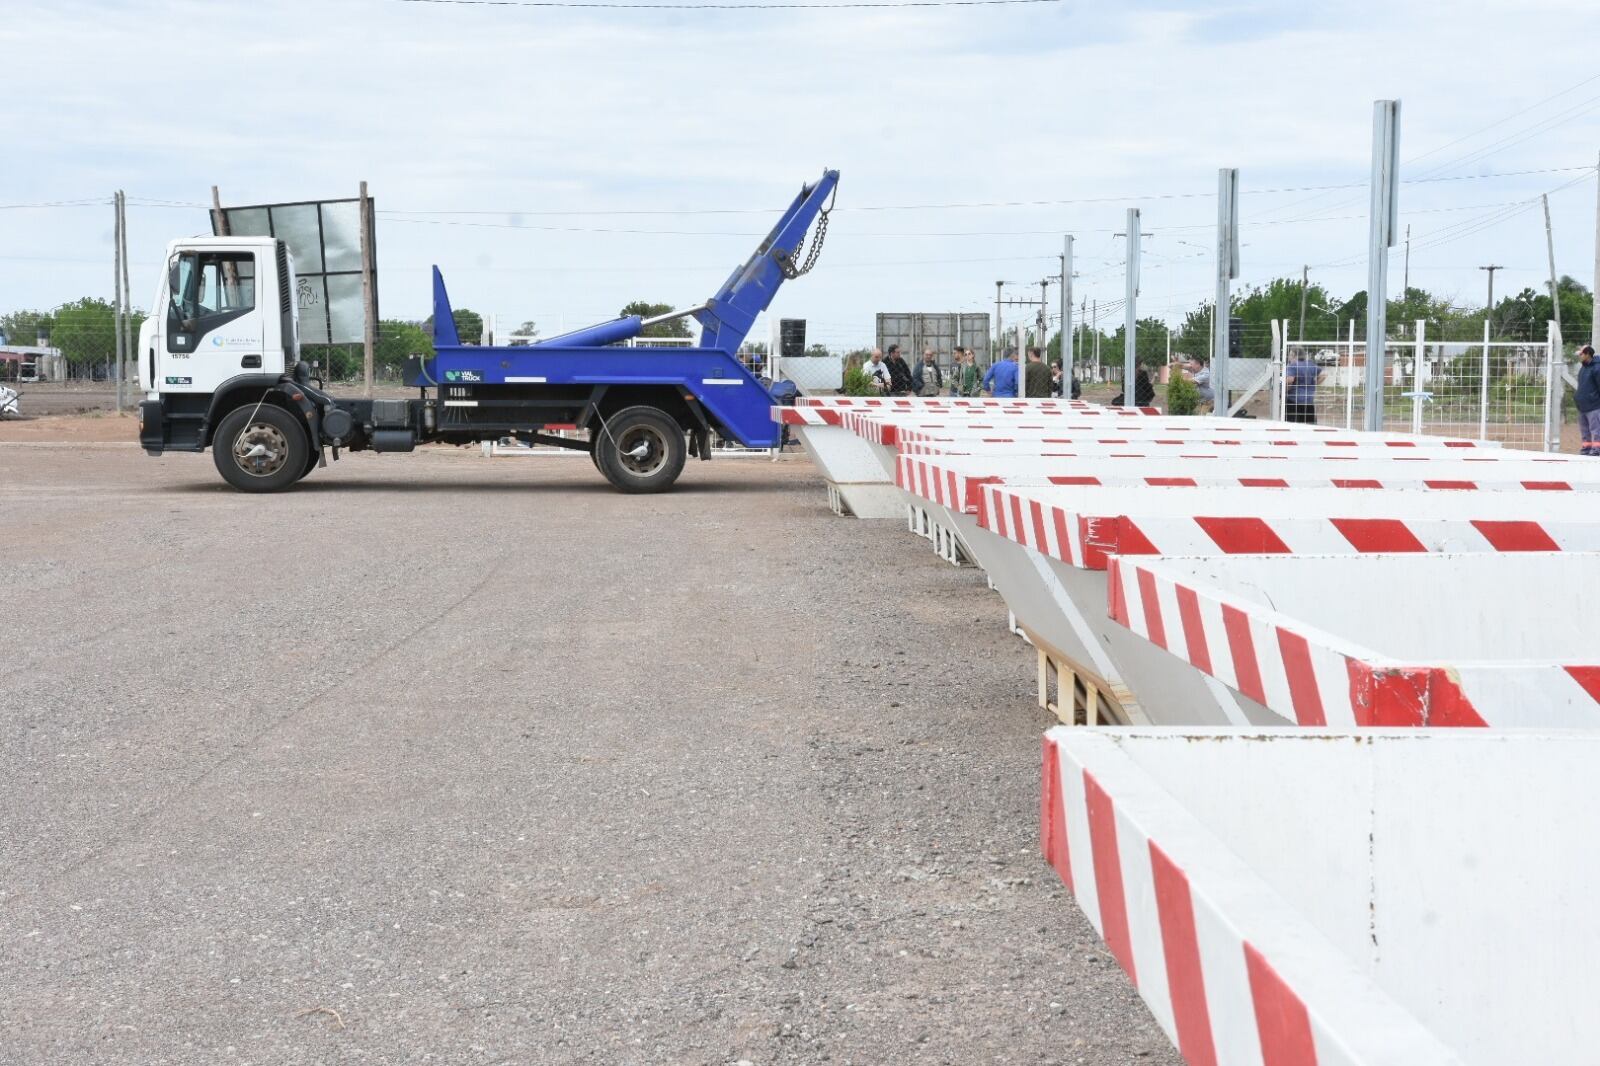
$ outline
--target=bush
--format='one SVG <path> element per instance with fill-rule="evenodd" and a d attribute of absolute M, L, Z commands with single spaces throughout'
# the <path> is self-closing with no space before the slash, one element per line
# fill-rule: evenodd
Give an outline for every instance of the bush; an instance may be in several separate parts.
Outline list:
<path fill-rule="evenodd" d="M 872 377 L 858 366 L 851 366 L 844 371 L 841 390 L 842 394 L 849 396 L 869 396 L 877 394 Z"/>
<path fill-rule="evenodd" d="M 1200 402 L 1199 388 L 1177 368 L 1173 368 L 1166 389 L 1166 406 L 1168 415 L 1183 416 L 1195 414 Z"/>

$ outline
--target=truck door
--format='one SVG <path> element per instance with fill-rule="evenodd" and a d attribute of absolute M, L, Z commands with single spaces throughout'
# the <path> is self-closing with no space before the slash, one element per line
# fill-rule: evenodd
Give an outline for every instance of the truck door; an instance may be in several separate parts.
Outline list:
<path fill-rule="evenodd" d="M 283 371 L 281 354 L 265 366 L 263 316 L 257 305 L 257 263 L 255 254 L 248 251 L 185 251 L 174 255 L 169 262 L 168 298 L 162 335 L 156 345 L 158 361 L 155 386 L 161 393 L 214 393 L 225 382 L 240 375 L 278 374 Z"/>

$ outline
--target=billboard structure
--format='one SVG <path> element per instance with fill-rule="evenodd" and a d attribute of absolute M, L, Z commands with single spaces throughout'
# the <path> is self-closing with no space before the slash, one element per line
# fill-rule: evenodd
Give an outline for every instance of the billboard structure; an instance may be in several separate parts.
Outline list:
<path fill-rule="evenodd" d="M 296 276 L 300 342 L 305 345 L 362 344 L 367 339 L 368 312 L 364 305 L 363 272 L 370 271 L 372 324 L 377 321 L 377 301 L 374 211 L 371 197 L 230 207 L 215 206 L 211 216 L 215 235 L 268 236 L 283 239 L 293 257 Z"/>
<path fill-rule="evenodd" d="M 957 346 L 974 350 L 979 366 L 986 366 L 990 360 L 990 316 L 986 313 L 878 313 L 876 325 L 876 345 L 886 351 L 890 344 L 897 343 L 908 360 L 918 359 L 925 348 L 933 348 L 938 363 L 946 372 L 951 367 L 951 350 Z"/>

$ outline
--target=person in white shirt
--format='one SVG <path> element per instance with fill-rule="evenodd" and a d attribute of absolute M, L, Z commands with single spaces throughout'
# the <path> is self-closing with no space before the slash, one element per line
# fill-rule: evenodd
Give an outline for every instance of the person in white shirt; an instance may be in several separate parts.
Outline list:
<path fill-rule="evenodd" d="M 883 352 L 879 348 L 874 348 L 871 353 L 869 361 L 863 365 L 862 369 L 873 382 L 874 388 L 880 392 L 887 392 L 890 387 L 891 377 L 889 369 L 883 360 Z"/>

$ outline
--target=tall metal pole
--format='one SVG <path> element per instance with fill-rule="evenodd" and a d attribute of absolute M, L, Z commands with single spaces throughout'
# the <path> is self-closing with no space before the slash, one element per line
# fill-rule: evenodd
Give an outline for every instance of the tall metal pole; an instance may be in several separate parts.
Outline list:
<path fill-rule="evenodd" d="M 122 271 L 122 194 L 120 190 L 114 192 L 113 202 L 114 212 L 114 298 L 113 321 L 115 360 L 114 378 L 116 386 L 116 410 L 120 413 L 123 408 L 122 370 L 125 354 L 124 349 Z"/>
<path fill-rule="evenodd" d="M 1003 353 L 1004 347 L 1004 337 L 1002 319 L 1002 296 L 1004 281 L 996 281 L 995 339 L 995 347 L 990 353 L 990 364 L 997 362 Z"/>
<path fill-rule="evenodd" d="M 1399 100 L 1378 100 L 1374 105 L 1372 164 L 1369 212 L 1369 264 L 1364 409 L 1364 427 L 1369 431 L 1379 431 L 1383 426 L 1384 386 L 1386 363 L 1386 318 L 1388 250 L 1395 244 L 1398 206 L 1398 159 L 1400 104 Z"/>
<path fill-rule="evenodd" d="M 1411 226 L 1408 224 L 1405 231 L 1403 279 L 1402 300 L 1409 291 L 1409 263 L 1411 242 L 1410 233 Z"/>
<path fill-rule="evenodd" d="M 376 315 L 376 293 L 374 281 L 375 264 L 373 252 L 374 242 L 371 230 L 371 205 L 366 181 L 361 181 L 359 186 L 360 232 L 360 249 L 362 268 L 362 292 L 364 325 L 363 340 L 363 373 L 364 395 L 370 397 L 373 391 L 374 377 L 374 360 L 377 328 Z"/>
<path fill-rule="evenodd" d="M 1488 284 L 1485 320 L 1486 330 L 1490 328 L 1493 312 L 1494 272 L 1504 267 L 1492 264 L 1479 267 L 1479 269 L 1487 272 Z"/>
<path fill-rule="evenodd" d="M 1562 327 L 1559 297 L 1559 288 L 1553 249 L 1553 239 L 1550 212 L 1548 202 L 1548 195 L 1542 196 L 1547 242 L 1547 252 L 1549 260 L 1551 298 L 1558 345 L 1562 343 Z"/>
<path fill-rule="evenodd" d="M 1066 398 L 1071 399 L 1070 390 L 1074 367 L 1074 356 L 1072 310 L 1073 237 L 1067 234 L 1064 239 L 1064 247 L 1062 268 L 1061 305 L 1061 362 L 1063 387 Z"/>
<path fill-rule="evenodd" d="M 1092 311 L 1092 317 L 1094 337 L 1094 370 L 1098 380 L 1101 364 L 1101 356 L 1100 333 L 1098 326 L 1098 306 L 1097 299 L 1093 302 Z"/>
<path fill-rule="evenodd" d="M 1228 330 L 1231 318 L 1230 282 L 1239 275 L 1238 206 L 1238 170 L 1233 168 L 1219 169 L 1217 232 L 1216 284 L 1213 322 L 1211 387 L 1214 393 L 1214 412 L 1226 417 L 1229 407 L 1229 355 Z"/>
<path fill-rule="evenodd" d="M 1600 345 L 1600 181 L 1597 182 L 1596 233 L 1595 249 L 1593 319 L 1592 317 L 1590 345 Z M 1600 164 L 1597 164 L 1597 177 L 1600 177 Z"/>
<path fill-rule="evenodd" d="M 1048 336 L 1047 294 L 1048 286 L 1048 279 L 1042 279 L 1040 283 L 1041 287 L 1041 296 L 1037 318 L 1038 324 L 1038 335 L 1037 344 L 1047 356 Z"/>
<path fill-rule="evenodd" d="M 1139 290 L 1140 224 L 1140 209 L 1131 207 L 1127 212 L 1126 236 L 1127 242 L 1127 256 L 1125 286 L 1125 336 L 1123 390 L 1124 407 L 1136 407 L 1135 382 L 1137 349 L 1136 344 L 1137 298 Z"/>
<path fill-rule="evenodd" d="M 1309 265 L 1303 265 L 1302 274 L 1302 287 L 1300 303 L 1298 340 L 1303 342 L 1305 338 L 1305 327 L 1307 307 Z"/>

